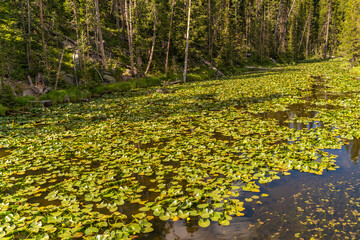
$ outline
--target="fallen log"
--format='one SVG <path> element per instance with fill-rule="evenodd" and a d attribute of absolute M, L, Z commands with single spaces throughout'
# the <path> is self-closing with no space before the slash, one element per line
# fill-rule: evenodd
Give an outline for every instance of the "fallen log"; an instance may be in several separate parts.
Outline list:
<path fill-rule="evenodd" d="M 40 101 L 29 101 L 29 103 L 37 104 L 41 104 L 45 107 L 48 107 L 52 105 L 53 104 L 51 100 L 44 100 Z"/>
<path fill-rule="evenodd" d="M 224 76 L 226 76 L 221 72 L 216 68 L 217 67 L 212 66 L 212 64 L 204 58 L 202 57 L 200 57 L 200 59 L 202 62 L 213 70 L 215 70 L 219 75 Z"/>
<path fill-rule="evenodd" d="M 270 69 L 268 68 L 264 68 L 252 66 L 245 66 L 245 68 L 250 69 L 262 70 L 266 70 L 265 71 Z"/>

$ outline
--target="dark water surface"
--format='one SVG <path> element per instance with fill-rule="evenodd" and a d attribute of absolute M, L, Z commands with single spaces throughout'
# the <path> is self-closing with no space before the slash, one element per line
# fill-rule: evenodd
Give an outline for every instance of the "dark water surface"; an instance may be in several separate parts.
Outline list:
<path fill-rule="evenodd" d="M 245 215 L 241 217 L 234 217 L 229 226 L 223 226 L 216 222 L 212 222 L 208 228 L 200 228 L 195 220 L 166 221 L 168 222 L 157 221 L 153 222 L 154 232 L 140 236 L 140 239 L 163 240 L 185 240 L 189 239 L 206 240 L 249 239 L 253 240 L 270 239 L 360 239 L 360 192 L 360 169 L 357 163 L 360 159 L 360 139 L 349 140 L 341 149 L 323 149 L 323 151 L 337 156 L 336 163 L 339 168 L 335 171 L 324 172 L 322 176 L 300 172 L 293 170 L 290 175 L 284 176 L 279 179 L 267 184 L 260 184 L 262 193 L 268 194 L 268 197 L 261 197 L 250 202 L 245 202 Z M 318 99 L 328 99 L 345 98 L 347 94 L 329 94 L 320 80 L 309 89 L 310 95 L 305 98 L 306 102 L 291 105 L 284 111 L 259 113 L 254 115 L 263 119 L 276 119 L 279 125 L 297 130 L 320 128 L 324 127 L 323 123 L 315 119 L 318 113 L 314 104 Z M 231 146 L 232 137 L 215 132 L 213 138 L 227 142 Z M 247 192 L 241 192 L 238 198 L 243 201 L 255 194 Z M 337 106 L 327 105 L 319 107 L 328 110 L 337 109 Z M 300 117 L 309 120 L 302 122 L 296 122 Z"/>
<path fill-rule="evenodd" d="M 288 176 L 282 176 L 280 180 L 276 180 L 266 185 L 262 185 L 261 192 L 269 194 L 269 197 L 259 199 L 245 205 L 245 217 L 234 217 L 229 226 L 223 226 L 214 222 L 207 228 L 200 228 L 196 222 L 189 221 L 165 222 L 160 221 L 154 223 L 154 232 L 140 237 L 140 239 L 151 239 L 182 240 L 191 239 L 204 240 L 217 239 L 221 240 L 232 239 L 346 239 L 360 239 L 360 228 L 357 224 L 360 210 L 360 194 L 358 193 L 360 184 L 360 169 L 356 162 L 360 160 L 360 140 L 353 140 L 338 150 L 323 150 L 337 156 L 337 164 L 340 168 L 335 171 L 326 172 L 321 176 L 294 171 Z M 242 201 L 253 194 L 244 192 L 239 197 Z"/>

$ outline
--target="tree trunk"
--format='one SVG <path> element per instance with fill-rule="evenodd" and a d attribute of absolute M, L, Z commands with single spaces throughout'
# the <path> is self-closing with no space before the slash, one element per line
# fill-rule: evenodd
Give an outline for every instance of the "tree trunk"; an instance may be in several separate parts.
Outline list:
<path fill-rule="evenodd" d="M 310 10 L 309 15 L 305 24 L 304 27 L 301 37 L 300 42 L 298 48 L 298 53 L 300 53 L 301 48 L 304 36 L 305 36 L 305 33 L 308 28 L 309 22 L 311 18 L 312 10 L 311 12 Z"/>
<path fill-rule="evenodd" d="M 119 13 L 119 5 L 118 0 L 114 0 L 114 7 L 116 22 L 117 32 L 121 31 L 120 30 L 120 26 Z"/>
<path fill-rule="evenodd" d="M 276 23 L 274 31 L 274 39 L 276 43 L 277 41 L 278 25 L 280 17 L 281 7 L 282 0 L 280 0 L 279 5 L 277 16 Z"/>
<path fill-rule="evenodd" d="M 310 40 L 311 26 L 312 20 L 310 15 L 310 20 L 308 26 L 306 40 L 306 58 L 310 57 L 309 56 L 309 46 Z M 313 12 L 311 11 L 310 11 L 311 13 Z"/>
<path fill-rule="evenodd" d="M 40 19 L 41 26 L 42 42 L 44 58 L 47 71 L 48 69 L 49 71 L 49 67 L 47 59 L 47 49 L 45 39 L 44 23 L 43 16 L 43 0 L 39 0 Z"/>
<path fill-rule="evenodd" d="M 79 40 L 80 42 L 79 33 L 79 26 L 78 22 L 77 13 L 76 1 L 74 0 L 73 1 L 73 8 L 75 21 L 76 31 L 76 35 L 77 39 L 76 40 L 77 48 L 79 48 Z M 82 59 L 80 58 L 79 57 L 79 61 L 80 71 L 81 69 L 82 63 Z M 82 57 L 82 52 L 80 48 L 81 55 Z"/>
<path fill-rule="evenodd" d="M 211 43 L 212 42 L 211 35 L 211 29 L 212 31 L 211 24 L 211 0 L 208 0 L 207 8 L 208 26 L 208 51 L 210 62 L 210 67 L 212 67 L 212 60 Z"/>
<path fill-rule="evenodd" d="M 142 67 L 143 66 L 143 62 L 141 57 L 140 46 L 141 45 L 137 44 L 135 44 L 136 52 L 136 61 L 137 77 L 142 77 L 144 74 Z M 140 22 L 139 19 L 139 13 L 137 5 L 137 0 L 134 0 L 133 4 L 134 4 L 133 6 L 135 13 L 134 29 L 135 35 L 133 33 L 132 38 L 136 37 L 140 34 L 139 29 Z M 134 45 L 134 40 L 131 41 L 133 41 L 133 45 Z M 136 40 L 135 42 L 136 43 Z"/>
<path fill-rule="evenodd" d="M 190 25 L 191 13 L 191 0 L 188 0 L 188 14 L 187 25 L 186 42 L 185 56 L 184 69 L 183 78 L 184 84 L 186 81 L 187 70 L 188 64 L 188 60 L 189 42 Z"/>
<path fill-rule="evenodd" d="M 327 19 L 326 25 L 325 42 L 323 56 L 324 60 L 327 56 L 328 48 L 329 32 L 331 16 L 331 10 L 332 4 L 331 0 L 330 0 L 328 4 Z"/>
<path fill-rule="evenodd" d="M 63 48 L 59 63 L 58 71 L 57 72 L 55 85 L 54 89 L 57 90 L 58 82 L 60 75 L 61 69 L 63 58 L 65 51 L 67 43 L 65 43 Z"/>
<path fill-rule="evenodd" d="M 27 0 L 27 21 L 28 27 L 27 31 L 28 37 L 27 35 L 28 45 L 28 64 L 29 72 L 31 69 L 31 11 L 30 0 Z"/>
<path fill-rule="evenodd" d="M 167 49 L 166 53 L 165 68 L 165 73 L 169 72 L 168 71 L 169 54 L 170 47 L 171 35 L 172 27 L 173 23 L 174 7 L 176 3 L 176 0 L 172 0 L 171 12 L 170 17 L 170 26 L 168 36 Z"/>
<path fill-rule="evenodd" d="M 87 42 L 87 46 L 89 47 L 91 46 L 90 37 L 89 23 L 88 8 L 88 0 L 85 1 L 85 7 L 84 5 L 85 11 L 85 16 L 86 32 Z M 91 57 L 89 55 L 89 51 L 87 51 L 87 58 Z"/>
<path fill-rule="evenodd" d="M 29 46 L 28 35 L 26 29 L 25 14 L 24 7 L 24 3 L 22 0 L 20 4 L 21 6 L 21 17 L 22 27 L 24 39 L 26 43 L 26 51 L 27 63 L 29 71 L 30 71 L 30 61 Z"/>
<path fill-rule="evenodd" d="M 145 74 L 147 74 L 150 69 L 151 64 L 154 52 L 156 39 L 156 32 L 157 16 L 156 7 L 156 3 L 154 0 L 154 20 L 153 35 L 153 39 L 152 44 L 151 51 L 148 64 L 146 69 Z"/>
<path fill-rule="evenodd" d="M 121 32 L 122 42 L 124 45 L 125 41 L 125 22 L 124 18 L 125 14 L 124 6 L 124 0 L 121 0 L 120 1 L 120 12 L 121 28 Z M 125 0 L 126 2 L 128 0 Z"/>
<path fill-rule="evenodd" d="M 133 49 L 132 36 L 132 14 L 131 16 L 132 8 L 132 0 L 129 0 L 130 5 L 128 10 L 127 0 L 125 0 L 125 14 L 127 29 L 128 40 L 130 56 L 131 68 L 131 74 L 133 75 L 135 74 L 134 59 Z"/>
<path fill-rule="evenodd" d="M 285 50 L 286 42 L 285 42 L 287 30 L 287 25 L 289 21 L 293 8 L 295 4 L 296 0 L 294 0 L 292 4 L 288 14 L 285 21 L 284 25 L 283 30 L 280 37 L 279 44 L 278 53 L 280 50 L 281 47 L 284 52 Z"/>
<path fill-rule="evenodd" d="M 95 9 L 96 13 L 97 29 L 99 40 L 99 45 L 102 57 L 102 61 L 104 69 L 107 69 L 107 65 L 105 52 L 103 39 L 102 32 L 101 20 L 100 17 L 99 4 L 98 0 L 95 0 Z"/>

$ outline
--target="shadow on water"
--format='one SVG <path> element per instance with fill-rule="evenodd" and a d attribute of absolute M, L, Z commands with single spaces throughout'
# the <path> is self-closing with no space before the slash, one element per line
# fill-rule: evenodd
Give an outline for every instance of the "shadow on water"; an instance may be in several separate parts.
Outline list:
<path fill-rule="evenodd" d="M 268 198 L 261 198 L 261 206 L 254 203 L 247 203 L 244 217 L 234 217 L 229 226 L 223 226 L 214 222 L 207 228 L 202 228 L 197 226 L 196 222 L 183 220 L 174 222 L 152 221 L 154 230 L 152 233 L 141 235 L 138 239 L 171 240 L 185 240 L 189 239 L 204 240 L 216 240 L 239 239 L 247 240 L 278 239 L 294 239 L 295 234 L 301 232 L 305 232 L 304 239 L 310 239 L 313 233 L 322 227 L 320 223 L 314 224 L 309 223 L 305 230 L 303 224 L 306 220 L 316 222 L 320 221 L 332 222 L 335 216 L 341 221 L 343 215 L 351 214 L 358 209 L 358 205 L 352 205 L 342 199 L 341 194 L 345 194 L 353 184 L 359 182 L 357 177 L 360 172 L 360 168 L 356 165 L 360 155 L 360 139 L 355 139 L 340 149 L 334 150 L 323 150 L 329 153 L 338 155 L 337 164 L 340 168 L 335 171 L 324 172 L 322 176 L 295 171 L 291 171 L 291 175 L 287 176 L 283 176 L 279 179 L 268 184 L 262 185 L 261 192 L 269 194 Z M 341 232 L 343 225 L 338 225 L 323 231 L 324 236 L 328 236 L 336 229 Z M 357 238 L 352 239 L 359 239 L 360 231 L 357 226 L 353 226 Z M 245 192 L 240 197 L 244 198 L 253 194 Z M 326 208 L 327 214 L 322 214 L 322 211 Z M 334 211 L 339 214 L 328 214 Z M 339 236 L 332 239 L 342 239 Z"/>
<path fill-rule="evenodd" d="M 230 239 L 258 240 L 269 239 L 360 239 L 360 230 L 357 225 L 358 221 L 360 201 L 357 190 L 360 186 L 360 181 L 358 177 L 360 173 L 360 169 L 357 163 L 360 159 L 360 139 L 354 139 L 346 144 L 340 149 L 323 149 L 323 151 L 333 155 L 337 155 L 336 164 L 340 167 L 335 171 L 326 171 L 320 176 L 291 170 L 291 175 L 283 176 L 278 180 L 261 186 L 261 193 L 269 194 L 268 198 L 260 198 L 261 206 L 256 203 L 246 203 L 245 217 L 234 217 L 229 226 L 223 226 L 214 222 L 207 228 L 199 228 L 193 219 L 173 222 L 152 221 L 155 232 L 141 235 L 139 239 L 169 240 L 179 240 L 194 239 L 198 240 L 207 239 L 217 240 Z M 323 126 L 322 122 L 315 120 L 318 113 L 315 109 L 320 107 L 312 104 L 314 100 L 321 99 L 347 97 L 343 95 L 328 95 L 327 88 L 323 86 L 323 82 L 315 77 L 317 83 L 312 86 L 311 94 L 306 98 L 307 103 L 290 105 L 286 111 L 260 113 L 255 115 L 260 118 L 277 120 L 279 125 L 299 130 L 307 128 L 311 129 Z M 214 131 L 212 138 L 222 141 L 233 141 L 232 137 Z M 242 192 L 239 197 L 242 202 L 245 197 L 250 197 L 253 193 Z M 332 110 L 336 107 L 326 105 L 321 107 Z M 297 122 L 298 118 L 304 121 Z"/>
<path fill-rule="evenodd" d="M 11 155 L 11 149 L 1 148 L 0 149 L 0 158 L 1 158 Z"/>

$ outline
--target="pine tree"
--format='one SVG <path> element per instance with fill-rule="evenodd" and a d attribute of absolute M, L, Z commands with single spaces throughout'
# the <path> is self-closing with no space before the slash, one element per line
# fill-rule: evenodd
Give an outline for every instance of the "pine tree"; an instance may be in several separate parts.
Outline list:
<path fill-rule="evenodd" d="M 345 20 L 343 26 L 343 30 L 341 34 L 341 40 L 342 42 L 341 47 L 347 57 L 352 64 L 352 66 L 358 65 L 360 61 L 360 0 L 348 0 L 346 4 L 345 16 Z"/>

